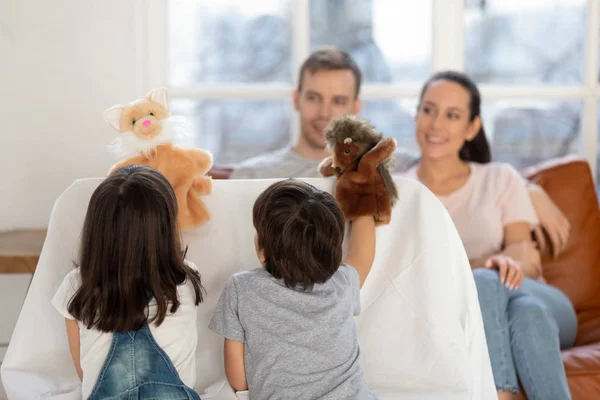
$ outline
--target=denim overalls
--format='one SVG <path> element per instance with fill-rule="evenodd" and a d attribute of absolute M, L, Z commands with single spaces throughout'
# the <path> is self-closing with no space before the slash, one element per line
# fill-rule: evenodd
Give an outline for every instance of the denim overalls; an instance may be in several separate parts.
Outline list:
<path fill-rule="evenodd" d="M 187 387 L 181 380 L 176 369 L 166 353 L 156 342 L 147 324 L 146 322 L 138 331 L 114 333 L 109 352 L 90 396 L 89 400 L 109 399 L 114 400 L 159 400 L 200 400 L 199 395 L 192 389 Z"/>

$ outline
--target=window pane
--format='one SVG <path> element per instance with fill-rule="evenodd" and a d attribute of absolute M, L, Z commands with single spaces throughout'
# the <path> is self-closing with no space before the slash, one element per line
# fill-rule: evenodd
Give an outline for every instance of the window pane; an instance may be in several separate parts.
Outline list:
<path fill-rule="evenodd" d="M 173 0 L 168 2 L 168 79 L 170 85 L 188 85 L 196 83 L 241 82 L 291 82 L 291 0 L 238 1 L 234 0 Z"/>
<path fill-rule="evenodd" d="M 492 143 L 492 155 L 494 160 L 507 162 L 518 168 L 532 165 L 541 161 L 560 156 L 579 153 L 579 147 L 582 105 L 580 101 L 534 101 L 520 102 L 514 101 L 502 102 L 484 103 L 484 126 Z"/>
<path fill-rule="evenodd" d="M 424 81 L 429 73 L 431 58 L 432 22 L 431 0 L 408 1 L 386 0 L 312 0 L 310 4 L 311 49 L 315 50 L 325 45 L 335 45 L 347 51 L 357 62 L 364 76 L 364 82 Z"/>
<path fill-rule="evenodd" d="M 172 114 L 185 116 L 189 125 L 188 130 L 191 135 L 191 145 L 207 149 L 213 153 L 215 164 L 235 163 L 265 152 L 280 148 L 288 144 L 291 136 L 290 129 L 292 110 L 291 101 L 206 100 L 200 101 L 178 99 L 172 101 Z"/>
<path fill-rule="evenodd" d="M 417 99 L 408 99 L 406 100 L 376 100 L 364 101 L 361 109 L 360 116 L 369 120 L 375 127 L 377 131 L 382 133 L 387 137 L 395 137 L 398 143 L 398 148 L 402 148 L 407 149 L 418 154 L 419 149 L 415 139 L 415 113 L 417 105 Z"/>
<path fill-rule="evenodd" d="M 529 84 L 566 84 L 581 83 L 583 79 L 583 56 L 584 48 L 586 0 L 468 0 L 465 15 L 465 66 L 467 73 L 479 82 L 494 83 Z"/>

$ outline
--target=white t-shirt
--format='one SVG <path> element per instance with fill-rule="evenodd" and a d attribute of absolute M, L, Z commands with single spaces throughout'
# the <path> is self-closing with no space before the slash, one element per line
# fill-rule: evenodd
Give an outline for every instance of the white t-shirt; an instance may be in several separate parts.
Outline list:
<path fill-rule="evenodd" d="M 466 183 L 454 192 L 443 196 L 437 196 L 448 211 L 455 225 L 470 260 L 496 253 L 502 249 L 504 238 L 504 226 L 515 222 L 526 222 L 532 224 L 537 224 L 538 220 L 523 180 L 515 169 L 507 163 L 490 163 L 486 164 L 470 163 L 471 173 Z M 417 171 L 417 165 L 406 172 L 406 176 L 418 180 Z"/>
<path fill-rule="evenodd" d="M 173 314 L 168 314 L 158 328 L 153 324 L 149 325 L 151 333 L 158 344 L 167 354 L 178 372 L 181 379 L 186 386 L 193 388 L 196 380 L 196 371 L 195 352 L 197 344 L 197 308 L 195 304 L 195 292 L 191 283 L 187 279 L 184 284 L 178 286 L 177 290 L 180 303 L 178 310 Z M 94 329 L 88 329 L 82 323 L 78 323 L 80 335 L 80 362 L 83 373 L 82 394 L 84 399 L 89 397 L 104 363 L 111 345 L 113 335 Z M 64 279 L 52 300 L 53 305 L 64 318 L 75 319 L 68 313 L 68 303 L 82 283 L 79 268 L 70 272 Z M 156 312 L 156 301 L 152 300 L 149 304 L 149 316 L 153 316 Z M 191 262 L 187 261 L 188 265 L 196 271 L 196 265 Z"/>

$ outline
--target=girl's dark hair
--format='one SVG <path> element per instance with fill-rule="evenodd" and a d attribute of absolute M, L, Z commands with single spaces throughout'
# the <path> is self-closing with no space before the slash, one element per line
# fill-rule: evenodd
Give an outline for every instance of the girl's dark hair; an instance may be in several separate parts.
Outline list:
<path fill-rule="evenodd" d="M 343 214 L 335 198 L 328 193 L 320 190 L 305 182 L 289 179 L 272 184 L 257 198 L 253 208 L 253 221 L 258 237 L 258 246 L 264 253 L 266 270 L 277 279 L 282 279 L 287 287 L 307 291 L 311 290 L 315 283 L 324 283 L 337 271 L 342 261 L 342 244 L 344 236 L 345 223 Z"/>
<path fill-rule="evenodd" d="M 194 286 L 196 306 L 203 300 L 203 289 L 199 274 L 184 262 L 186 250 L 182 250 L 177 222 L 177 204 L 173 188 L 163 175 L 150 167 L 135 165 L 125 167 L 116 171 L 102 182 L 93 193 L 89 203 L 82 233 L 79 263 L 82 284 L 68 304 L 68 311 L 74 318 L 87 326 L 105 332 L 133 331 L 139 329 L 146 321 L 160 325 L 167 314 L 176 312 L 180 305 L 176 287 L 188 280 Z M 149 320 L 148 307 L 151 296 L 157 301 L 157 313 Z"/>
<path fill-rule="evenodd" d="M 424 95 L 430 84 L 437 81 L 447 81 L 456 83 L 463 87 L 470 95 L 470 123 L 476 118 L 481 116 L 480 110 L 481 106 L 481 96 L 477 85 L 465 74 L 454 71 L 443 71 L 435 74 L 425 83 L 421 91 L 419 101 L 419 109 Z M 461 160 L 482 163 L 487 163 L 491 161 L 491 150 L 485 134 L 482 122 L 480 129 L 474 138 L 470 141 L 466 141 L 460 151 L 459 156 Z"/>

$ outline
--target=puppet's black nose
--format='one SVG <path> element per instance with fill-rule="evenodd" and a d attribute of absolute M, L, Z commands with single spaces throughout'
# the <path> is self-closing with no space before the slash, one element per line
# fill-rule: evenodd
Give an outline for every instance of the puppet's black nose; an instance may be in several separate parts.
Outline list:
<path fill-rule="evenodd" d="M 339 173 L 342 171 L 340 167 L 335 167 L 335 171 Z"/>

